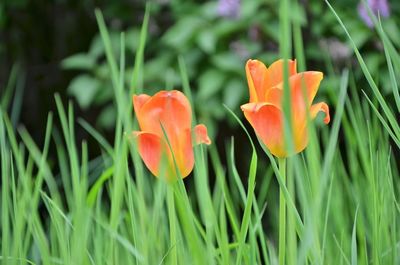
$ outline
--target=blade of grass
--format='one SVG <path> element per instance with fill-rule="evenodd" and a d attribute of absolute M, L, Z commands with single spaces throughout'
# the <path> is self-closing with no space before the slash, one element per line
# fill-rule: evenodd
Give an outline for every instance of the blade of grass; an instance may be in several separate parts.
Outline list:
<path fill-rule="evenodd" d="M 139 81 L 139 77 L 143 62 L 144 58 L 144 53 L 146 41 L 149 22 L 151 6 L 151 2 L 147 2 L 146 5 L 144 17 L 140 34 L 139 43 L 136 53 L 135 61 L 132 75 L 132 79 L 130 89 L 130 95 L 137 94 L 141 93 L 142 92 L 140 88 L 142 87 L 138 86 Z"/>
<path fill-rule="evenodd" d="M 352 233 L 351 250 L 351 265 L 357 265 L 357 243 L 356 234 L 357 220 L 358 206 L 355 213 L 353 229 Z"/>

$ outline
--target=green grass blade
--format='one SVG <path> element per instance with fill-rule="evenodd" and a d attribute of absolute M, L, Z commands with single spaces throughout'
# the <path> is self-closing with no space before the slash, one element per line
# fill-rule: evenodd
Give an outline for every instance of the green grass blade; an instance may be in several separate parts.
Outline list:
<path fill-rule="evenodd" d="M 352 233 L 351 250 L 351 265 L 355 265 L 359 264 L 357 262 L 357 243 L 356 234 L 357 220 L 358 206 L 355 215 L 353 229 Z"/>

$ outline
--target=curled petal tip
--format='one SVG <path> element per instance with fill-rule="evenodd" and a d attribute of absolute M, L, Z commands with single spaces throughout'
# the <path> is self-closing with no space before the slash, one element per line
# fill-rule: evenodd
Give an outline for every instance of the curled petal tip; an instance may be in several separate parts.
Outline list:
<path fill-rule="evenodd" d="M 136 138 L 143 132 L 137 131 L 132 131 L 131 136 L 131 137 Z"/>
<path fill-rule="evenodd" d="M 328 109 L 325 115 L 324 122 L 326 124 L 328 124 L 330 121 L 329 109 Z"/>
<path fill-rule="evenodd" d="M 329 109 L 328 105 L 324 102 L 319 102 L 321 103 L 317 103 L 313 105 L 312 105 L 310 110 L 311 118 L 313 118 L 314 119 L 320 111 L 324 112 L 325 114 L 324 120 L 323 120 L 325 124 L 328 124 L 330 121 L 330 116 Z"/>
<path fill-rule="evenodd" d="M 250 113 L 257 112 L 258 108 L 257 105 L 259 104 L 255 103 L 249 103 L 245 104 L 240 106 L 240 107 L 242 111 L 246 113 L 246 112 Z"/>
<path fill-rule="evenodd" d="M 249 59 L 246 64 L 246 67 L 250 69 L 251 71 L 252 69 L 253 68 L 261 66 L 265 66 L 264 63 L 261 62 L 261 61 L 254 59 Z"/>
<path fill-rule="evenodd" d="M 259 61 L 255 59 L 248 59 L 246 63 L 247 65 L 250 64 L 257 62 Z"/>
<path fill-rule="evenodd" d="M 269 105 L 273 106 L 277 108 L 279 108 L 273 104 L 265 103 L 246 103 L 248 104 L 244 104 L 240 107 L 243 112 L 257 112 L 263 107 Z"/>
<path fill-rule="evenodd" d="M 202 124 L 198 124 L 200 125 L 196 125 L 193 130 L 194 130 L 195 140 L 195 144 L 199 144 L 203 143 L 209 145 L 211 144 L 211 141 L 208 135 L 206 126 Z"/>
<path fill-rule="evenodd" d="M 133 95 L 132 98 L 133 105 L 136 113 L 137 115 L 137 113 L 142 107 L 151 97 L 149 95 L 145 94 L 141 94 L 139 95 Z"/>

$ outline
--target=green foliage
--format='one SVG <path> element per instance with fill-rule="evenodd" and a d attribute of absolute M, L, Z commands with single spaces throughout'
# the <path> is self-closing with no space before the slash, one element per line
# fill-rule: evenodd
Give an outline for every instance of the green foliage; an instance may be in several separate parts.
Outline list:
<path fill-rule="evenodd" d="M 64 104 L 59 95 L 55 96 L 57 111 L 49 114 L 43 139 L 39 146 L 23 126 L 15 127 L 21 102 L 9 96 L 18 91 L 19 67 L 13 70 L 0 101 L 0 153 L 1 157 L 0 220 L 0 259 L 3 264 L 263 264 L 277 264 L 279 252 L 285 247 L 287 263 L 293 264 L 400 264 L 400 207 L 398 201 L 400 191 L 398 114 L 400 101 L 396 75 L 400 62 L 395 39 L 389 39 L 389 29 L 375 19 L 375 27 L 384 49 L 381 58 L 389 75 L 390 90 L 385 92 L 379 87 L 381 67 L 375 68 L 368 64 L 345 20 L 327 3 L 332 16 L 322 17 L 328 23 L 333 16 L 347 34 L 359 64 L 336 75 L 337 63 L 328 56 L 323 57 L 328 68 L 326 76 L 332 86 L 324 91 L 330 98 L 333 121 L 330 126 L 321 127 L 318 121 L 309 125 L 309 144 L 304 152 L 287 159 L 285 170 L 283 160 L 279 164 L 260 141 L 263 153 L 253 144 L 254 134 L 248 132 L 237 115 L 240 98 L 226 100 L 233 105 L 223 106 L 220 99 L 244 86 L 242 66 L 231 65 L 237 59 L 216 44 L 216 56 L 224 59 L 206 58 L 212 67 L 203 68 L 195 58 L 200 54 L 191 49 L 190 42 L 197 43 L 197 38 L 188 32 L 179 37 L 188 43 L 168 55 L 177 73 L 175 78 L 167 79 L 169 85 L 178 83 L 199 112 L 194 120 L 210 116 L 222 119 L 231 116 L 234 123 L 240 125 L 242 134 L 249 137 L 243 143 L 233 138 L 225 143 L 228 163 L 224 165 L 221 152 L 214 144 L 207 148 L 200 146 L 195 147 L 195 170 L 189 178 L 171 183 L 153 177 L 145 168 L 139 156 L 136 144 L 128 134 L 137 127 L 132 116 L 130 94 L 146 89 L 148 69 L 144 54 L 146 39 L 151 52 L 151 36 L 148 37 L 149 5 L 141 31 L 137 30 L 134 48 L 130 47 L 129 34 L 118 34 L 118 39 L 107 29 L 100 11 L 96 11 L 103 46 L 97 43 L 90 54 L 73 56 L 62 63 L 66 67 L 88 70 L 71 90 L 86 95 L 78 101 L 88 107 L 95 102 L 95 92 L 110 95 L 101 103 L 108 102 L 115 115 L 112 125 L 115 135 L 114 143 L 109 143 L 95 127 L 82 119 L 76 120 L 72 103 Z M 288 58 L 292 50 L 290 43 L 292 29 L 295 42 L 304 38 L 291 22 L 288 1 L 284 1 L 280 15 L 281 36 L 276 33 L 276 41 L 280 41 L 281 55 Z M 100 157 L 89 158 L 87 141 L 77 143 L 75 135 L 77 121 L 94 139 L 101 152 Z M 286 245 L 279 244 L 279 190 L 287 215 Z M 184 5 L 170 5 L 174 12 L 203 14 L 205 19 L 217 19 L 207 11 L 212 5 L 206 4 L 195 12 L 189 3 Z M 308 58 L 308 51 L 304 43 L 294 43 L 293 48 L 298 58 Z M 264 4 L 248 5 L 243 6 L 243 16 L 253 13 Z M 126 59 L 130 52 L 136 54 L 133 69 L 125 69 L 133 64 Z M 165 84 L 165 70 L 153 73 Z M 220 113 L 207 114 L 211 105 L 219 106 Z M 311 5 L 315 12 L 323 12 L 319 2 Z M 306 23 L 301 11 L 292 19 Z M 238 152 L 249 155 L 247 161 L 237 159 Z M 96 77 L 101 66 L 104 71 L 103 82 Z M 97 60 L 105 56 L 108 64 L 98 65 Z M 231 84 L 232 91 L 226 92 L 231 79 L 242 85 Z M 56 150 L 56 157 L 48 156 L 51 149 Z M 85 56 L 93 56 L 93 61 L 85 62 Z M 152 67 L 158 67 L 155 55 Z M 392 105 L 385 97 L 394 97 Z M 299 59 L 299 66 L 309 63 Z M 206 50 L 214 45 L 202 44 Z"/>

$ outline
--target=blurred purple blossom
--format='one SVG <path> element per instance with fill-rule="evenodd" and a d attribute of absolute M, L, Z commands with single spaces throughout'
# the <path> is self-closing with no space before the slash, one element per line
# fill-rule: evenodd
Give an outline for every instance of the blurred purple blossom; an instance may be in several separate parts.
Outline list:
<path fill-rule="evenodd" d="M 240 59 L 245 60 L 249 58 L 251 54 L 250 53 L 250 52 L 244 44 L 237 40 L 230 43 L 230 48 Z"/>
<path fill-rule="evenodd" d="M 217 12 L 219 16 L 233 18 L 238 18 L 240 9 L 240 0 L 219 0 L 218 3 Z"/>
<path fill-rule="evenodd" d="M 390 15 L 390 11 L 389 7 L 388 0 L 367 0 L 367 3 L 369 7 L 375 15 L 379 15 L 383 17 L 387 17 Z M 358 12 L 360 16 L 366 24 L 368 27 L 372 27 L 373 23 L 371 19 L 368 14 L 367 8 L 365 6 L 363 2 L 360 2 L 359 6 L 358 7 Z"/>

